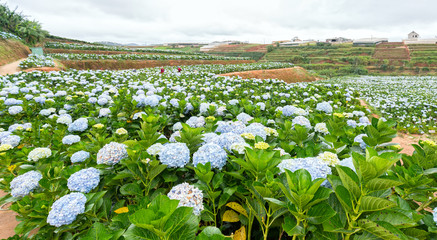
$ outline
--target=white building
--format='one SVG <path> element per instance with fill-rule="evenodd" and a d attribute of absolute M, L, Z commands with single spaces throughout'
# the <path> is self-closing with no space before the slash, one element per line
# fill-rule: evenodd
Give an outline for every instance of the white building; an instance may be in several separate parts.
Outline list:
<path fill-rule="evenodd" d="M 421 39 L 419 34 L 414 31 L 412 31 L 412 32 L 408 34 L 408 39 L 405 39 L 403 40 L 404 44 L 437 44 L 437 35 L 436 38 L 426 39 Z"/>

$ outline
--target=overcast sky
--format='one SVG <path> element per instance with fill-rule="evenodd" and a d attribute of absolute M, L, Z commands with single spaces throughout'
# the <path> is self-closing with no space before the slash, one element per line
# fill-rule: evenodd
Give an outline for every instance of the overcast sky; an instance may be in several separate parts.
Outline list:
<path fill-rule="evenodd" d="M 424 38 L 434 38 L 437 34 L 437 0 L 329 0 L 217 0 L 213 1 L 205 0 L 61 0 L 0 0 L 11 8 L 17 7 L 19 11 L 40 22 L 44 28 L 54 35 L 89 41 L 110 41 L 122 43 L 139 43 L 144 44 L 178 42 L 209 42 L 219 40 L 237 40 L 258 43 L 270 43 L 274 40 L 286 40 L 297 36 L 301 39 L 311 39 L 322 40 L 333 37 L 361 38 L 370 37 L 387 37 L 391 41 L 399 41 L 407 37 L 408 33 L 414 30 Z"/>

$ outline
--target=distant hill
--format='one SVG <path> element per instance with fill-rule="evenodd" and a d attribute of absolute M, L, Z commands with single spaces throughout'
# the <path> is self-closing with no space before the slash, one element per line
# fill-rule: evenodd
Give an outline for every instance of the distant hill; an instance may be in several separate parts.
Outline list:
<path fill-rule="evenodd" d="M 113 42 L 105 41 L 98 41 L 100 42 L 95 42 L 95 44 L 98 44 L 110 46 L 123 46 L 122 44 Z"/>

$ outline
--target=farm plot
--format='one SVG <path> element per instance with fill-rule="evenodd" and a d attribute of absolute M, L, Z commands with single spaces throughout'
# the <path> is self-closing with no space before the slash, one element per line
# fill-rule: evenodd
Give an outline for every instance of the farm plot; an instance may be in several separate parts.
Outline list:
<path fill-rule="evenodd" d="M 411 133 L 434 133 L 437 129 L 437 77 L 380 77 L 364 76 L 362 77 L 354 77 L 340 78 L 331 80 L 323 81 L 324 82 L 342 85 L 342 86 L 355 89 L 361 93 L 361 97 L 372 107 L 376 109 L 380 114 L 383 117 L 397 122 L 397 128 L 402 131 L 407 131 Z"/>
<path fill-rule="evenodd" d="M 226 71 L 232 66 L 192 66 L 179 73 L 175 66 L 160 74 L 159 68 L 127 71 L 73 71 L 20 73 L 0 78 L 0 128 L 0 188 L 9 193 L 0 202 L 12 202 L 11 209 L 17 212 L 20 222 L 15 233 L 27 236 L 31 230 L 38 228 L 36 239 L 228 239 L 231 234 L 236 239 L 278 239 L 282 237 L 316 239 L 327 236 L 331 239 L 369 238 L 398 239 L 435 237 L 436 228 L 432 214 L 423 209 L 436 206 L 434 195 L 435 152 L 437 148 L 434 142 L 419 143 L 425 155 L 406 156 L 401 167 L 398 147 L 388 144 L 396 134 L 394 122 L 368 118 L 368 112 L 360 105 L 358 91 L 338 85 L 322 83 L 307 83 L 287 84 L 278 80 L 251 80 L 218 76 L 213 73 Z"/>

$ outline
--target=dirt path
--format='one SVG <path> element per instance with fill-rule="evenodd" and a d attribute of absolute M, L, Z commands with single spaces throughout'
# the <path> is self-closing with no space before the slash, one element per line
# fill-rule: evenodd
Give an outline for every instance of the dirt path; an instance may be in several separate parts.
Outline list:
<path fill-rule="evenodd" d="M 0 75 L 3 75 L 12 74 L 20 71 L 20 68 L 18 67 L 20 62 L 26 59 L 27 58 L 23 58 L 23 59 L 18 60 L 14 62 L 1 66 L 0 67 Z"/>
<path fill-rule="evenodd" d="M 8 210 L 4 211 L 0 210 L 0 239 L 5 239 L 15 235 L 14 229 L 18 224 L 19 222 L 15 220 L 16 213 L 11 210 Z M 6 193 L 0 190 L 0 197 L 2 197 L 6 195 Z M 7 205 L 2 209 L 7 209 L 8 205 Z"/>

